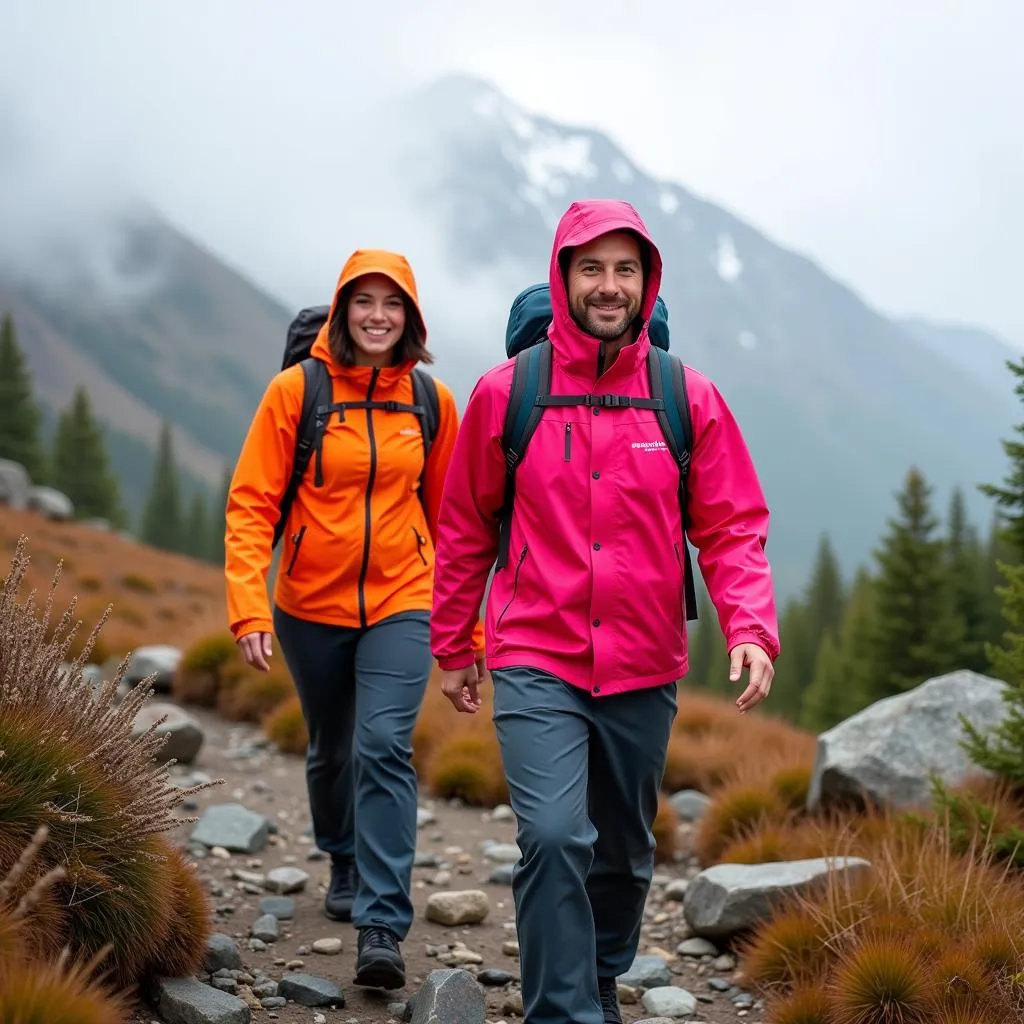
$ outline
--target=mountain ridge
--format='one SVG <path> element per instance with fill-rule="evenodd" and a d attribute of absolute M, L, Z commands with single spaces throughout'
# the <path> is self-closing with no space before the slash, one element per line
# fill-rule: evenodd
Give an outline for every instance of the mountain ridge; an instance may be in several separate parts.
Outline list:
<path fill-rule="evenodd" d="M 1008 374 L 964 372 L 965 338 L 885 316 L 811 256 L 783 246 L 736 214 L 675 183 L 647 175 L 606 133 L 531 115 L 481 79 L 459 76 L 442 79 L 387 106 L 399 140 L 388 168 L 369 168 L 400 218 L 417 218 L 409 246 L 438 359 L 433 370 L 449 384 L 462 405 L 479 375 L 504 359 L 504 326 L 511 300 L 524 286 L 546 278 L 554 223 L 572 200 L 603 195 L 627 199 L 640 210 L 665 258 L 664 297 L 669 309 L 672 349 L 715 382 L 736 412 L 760 470 L 774 515 L 769 554 L 779 567 L 780 593 L 791 593 L 804 582 L 819 534 L 828 531 L 846 572 L 869 557 L 908 465 L 919 464 L 942 502 L 955 484 L 963 485 L 974 521 L 987 517 L 989 508 L 972 485 L 1002 477 L 1003 459 L 998 440 L 1010 430 L 1017 411 Z M 295 311 L 254 284 L 239 251 L 225 259 L 154 214 L 132 225 L 136 250 L 165 271 L 127 313 L 82 309 L 0 279 L 0 308 L 12 308 L 45 404 L 64 403 L 76 381 L 98 388 L 97 410 L 113 426 L 153 444 L 163 415 L 172 418 L 183 463 L 212 485 L 232 460 L 267 380 L 278 370 L 287 322 Z M 335 203 L 327 226 L 341 237 L 348 213 Z"/>

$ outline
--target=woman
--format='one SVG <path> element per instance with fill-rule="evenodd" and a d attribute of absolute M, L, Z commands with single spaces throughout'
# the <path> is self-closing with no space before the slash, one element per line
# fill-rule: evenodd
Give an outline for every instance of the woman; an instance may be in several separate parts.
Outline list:
<path fill-rule="evenodd" d="M 274 528 L 290 473 L 304 386 L 303 369 L 296 364 L 270 380 L 240 453 L 228 496 L 225 563 L 230 627 L 248 664 L 266 672 L 275 632 L 299 694 L 308 732 L 307 781 L 316 845 L 331 855 L 331 877 L 324 913 L 359 928 L 355 984 L 388 988 L 404 986 L 405 969 L 399 946 L 412 924 L 411 875 L 416 843 L 417 777 L 411 762 L 411 736 L 431 669 L 428 616 L 432 595 L 433 547 L 442 488 L 459 422 L 451 390 L 437 380 L 439 422 L 430 454 L 426 457 L 419 418 L 411 412 L 377 408 L 334 409 L 294 500 L 285 528 L 271 616 L 266 591 Z M 418 363 L 432 363 L 412 269 L 404 257 L 385 250 L 355 251 L 342 269 L 328 315 L 309 354 L 328 366 L 335 403 L 395 402 L 413 404 L 411 372 Z M 478 628 L 478 650 L 482 672 L 482 629 Z"/>

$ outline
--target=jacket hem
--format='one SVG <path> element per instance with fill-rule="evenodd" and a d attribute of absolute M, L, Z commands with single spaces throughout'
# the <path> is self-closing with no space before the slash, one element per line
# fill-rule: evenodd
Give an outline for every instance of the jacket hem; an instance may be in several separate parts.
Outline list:
<path fill-rule="evenodd" d="M 357 610 L 354 614 L 326 614 L 312 611 L 299 605 L 293 605 L 289 602 L 276 599 L 274 605 L 285 613 L 295 618 L 324 625 L 334 626 L 351 629 L 364 629 Z M 430 605 L 418 605 L 414 602 L 408 605 L 400 603 L 381 607 L 373 614 L 367 614 L 365 629 L 397 615 L 412 612 L 430 613 Z"/>
<path fill-rule="evenodd" d="M 629 677 L 611 680 L 595 675 L 582 676 L 555 657 L 548 657 L 532 652 L 528 654 L 511 654 L 489 657 L 486 663 L 488 670 L 498 670 L 515 667 L 526 667 L 551 674 L 561 680 L 596 697 L 604 697 L 661 686 L 680 681 L 688 670 L 688 658 L 682 658 L 675 668 L 650 675 Z"/>

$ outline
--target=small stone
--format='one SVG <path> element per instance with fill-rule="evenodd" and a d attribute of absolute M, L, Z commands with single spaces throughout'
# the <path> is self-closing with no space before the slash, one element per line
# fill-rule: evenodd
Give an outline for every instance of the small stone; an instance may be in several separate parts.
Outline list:
<path fill-rule="evenodd" d="M 490 968 L 479 972 L 477 975 L 477 981 L 486 986 L 501 986 L 509 983 L 515 980 L 514 975 L 510 972 L 498 969 Z"/>
<path fill-rule="evenodd" d="M 700 958 L 706 956 L 710 956 L 714 957 L 718 955 L 718 950 L 714 943 L 704 938 L 698 937 L 691 937 L 681 942 L 677 948 L 678 955 L 694 958 Z"/>
<path fill-rule="evenodd" d="M 255 937 L 251 937 L 248 942 L 248 947 L 251 952 L 263 952 L 268 948 L 267 944 L 262 939 Z"/>
<path fill-rule="evenodd" d="M 695 1013 L 697 1009 L 697 1000 L 689 991 L 673 986 L 661 986 L 648 989 L 642 997 L 642 1004 L 645 1010 L 657 1016 L 673 1018 L 685 1018 Z"/>
<path fill-rule="evenodd" d="M 270 914 L 264 914 L 251 926 L 250 933 L 255 938 L 268 943 L 277 941 L 279 934 L 279 928 L 277 918 Z"/>
<path fill-rule="evenodd" d="M 285 977 L 279 982 L 278 995 L 305 1006 L 314 1007 L 335 1005 L 341 1007 L 345 1005 L 343 991 L 338 985 L 331 981 L 307 974 L 293 974 Z"/>
<path fill-rule="evenodd" d="M 260 1001 L 263 1009 L 274 1009 L 281 1008 L 287 1005 L 287 1001 L 284 997 L 278 996 L 269 996 L 261 999 Z"/>
<path fill-rule="evenodd" d="M 335 937 L 317 939 L 312 946 L 312 952 L 325 955 L 336 955 L 341 953 L 343 946 L 342 939 Z"/>
<path fill-rule="evenodd" d="M 674 879 L 664 888 L 664 895 L 666 900 L 674 902 L 683 902 L 689 882 L 685 879 Z"/>
<path fill-rule="evenodd" d="M 262 898 L 259 902 L 259 910 L 261 914 L 270 914 L 278 920 L 292 920 L 295 910 L 295 902 L 292 898 L 283 896 L 270 896 Z"/>
<path fill-rule="evenodd" d="M 294 892 L 299 892 L 305 889 L 310 877 L 308 873 L 296 867 L 289 866 L 276 868 L 267 873 L 264 885 L 267 891 L 281 895 Z"/>
<path fill-rule="evenodd" d="M 287 970 L 300 970 L 305 966 L 303 960 L 297 958 L 288 961 L 285 965 Z"/>
<path fill-rule="evenodd" d="M 490 911 L 490 903 L 487 894 L 480 890 L 464 890 L 462 891 L 441 892 L 432 894 L 428 900 L 426 910 L 426 918 L 432 922 L 448 926 L 483 923 Z"/>
<path fill-rule="evenodd" d="M 158 1012 L 168 1024 L 194 1024 L 198 1021 L 208 1024 L 251 1024 L 251 1012 L 246 1003 L 235 995 L 217 989 L 190 978 L 164 978 L 157 982 L 156 1000 Z"/>
<path fill-rule="evenodd" d="M 218 932 L 212 934 L 207 941 L 204 962 L 204 969 L 212 974 L 221 969 L 240 969 L 242 965 L 241 955 L 235 942 L 230 935 Z"/>
<path fill-rule="evenodd" d="M 442 1021 L 446 1024 L 479 1024 L 485 1019 L 486 1007 L 484 990 L 467 971 L 458 969 L 432 970 L 413 998 L 411 1024 L 431 1024 Z"/>

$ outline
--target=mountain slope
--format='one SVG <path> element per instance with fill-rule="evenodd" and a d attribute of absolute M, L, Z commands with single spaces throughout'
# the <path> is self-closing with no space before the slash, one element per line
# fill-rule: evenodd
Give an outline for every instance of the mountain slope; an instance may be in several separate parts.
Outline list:
<path fill-rule="evenodd" d="M 921 466 L 943 502 L 952 486 L 963 485 L 975 518 L 988 517 L 988 507 L 973 485 L 1002 476 L 1004 459 L 997 440 L 1009 430 L 1017 411 L 1009 377 L 980 379 L 956 372 L 947 352 L 942 358 L 915 333 L 881 315 L 809 259 L 785 250 L 734 216 L 673 184 L 646 177 L 603 135 L 527 115 L 483 82 L 453 77 L 415 95 L 403 109 L 407 148 L 402 161 L 410 188 L 448 242 L 455 265 L 480 277 L 488 267 L 507 280 L 509 262 L 520 264 L 522 276 L 508 289 L 508 303 L 520 287 L 546 276 L 554 223 L 572 199 L 609 195 L 628 199 L 640 210 L 661 249 L 667 267 L 662 292 L 669 307 L 673 349 L 718 384 L 737 413 L 761 471 L 774 514 L 770 550 L 788 589 L 802 581 L 817 535 L 827 529 L 847 567 L 865 558 L 894 508 L 893 496 L 911 462 Z M 481 358 L 478 338 L 463 353 L 479 367 L 503 357 L 499 334 Z M 453 319 L 445 329 L 465 336 Z M 974 354 L 960 350 L 959 359 L 970 361 Z"/>
<path fill-rule="evenodd" d="M 531 116 L 482 81 L 456 76 L 404 97 L 388 110 L 388 156 L 366 163 L 364 188 L 382 197 L 405 233 L 359 221 L 359 202 L 324 201 L 332 237 L 394 237 L 408 239 L 438 363 L 434 368 L 464 403 L 478 375 L 504 358 L 503 335 L 509 305 L 520 288 L 546 277 L 554 223 L 573 199 L 602 196 L 625 197 L 641 211 L 663 253 L 673 350 L 715 381 L 735 409 L 757 462 L 774 513 L 770 553 L 784 596 L 803 584 L 820 532 L 828 531 L 847 570 L 867 558 L 894 507 L 893 496 L 911 462 L 921 467 L 944 503 L 952 486 L 963 485 L 975 520 L 985 522 L 990 510 L 973 485 L 1001 478 L 1005 466 L 999 443 L 1018 416 L 1009 378 L 976 361 L 974 339 L 933 332 L 885 318 L 813 261 L 781 247 L 739 218 L 676 185 L 647 176 L 603 133 Z M 99 414 L 119 432 L 153 444 L 163 415 L 176 423 L 178 450 L 190 471 L 213 484 L 234 456 L 265 382 L 278 366 L 290 313 L 148 209 L 118 226 L 119 244 L 104 266 L 66 277 L 60 290 L 0 279 L 0 309 L 11 309 L 44 400 L 53 409 L 67 402 L 76 383 L 88 385 Z M 357 195 L 356 173 L 345 175 L 349 195 Z"/>
<path fill-rule="evenodd" d="M 0 308 L 11 311 L 43 403 L 52 410 L 67 405 L 77 384 L 86 385 L 101 417 L 119 431 L 155 446 L 163 416 L 177 425 L 176 442 L 181 462 L 203 480 L 218 482 L 224 465 L 236 455 L 248 420 L 268 378 L 279 366 L 288 313 L 238 274 L 148 210 L 140 210 L 117 227 L 118 249 L 107 266 L 77 266 L 75 276 L 65 276 L 59 289 L 33 282 L 0 281 Z"/>

